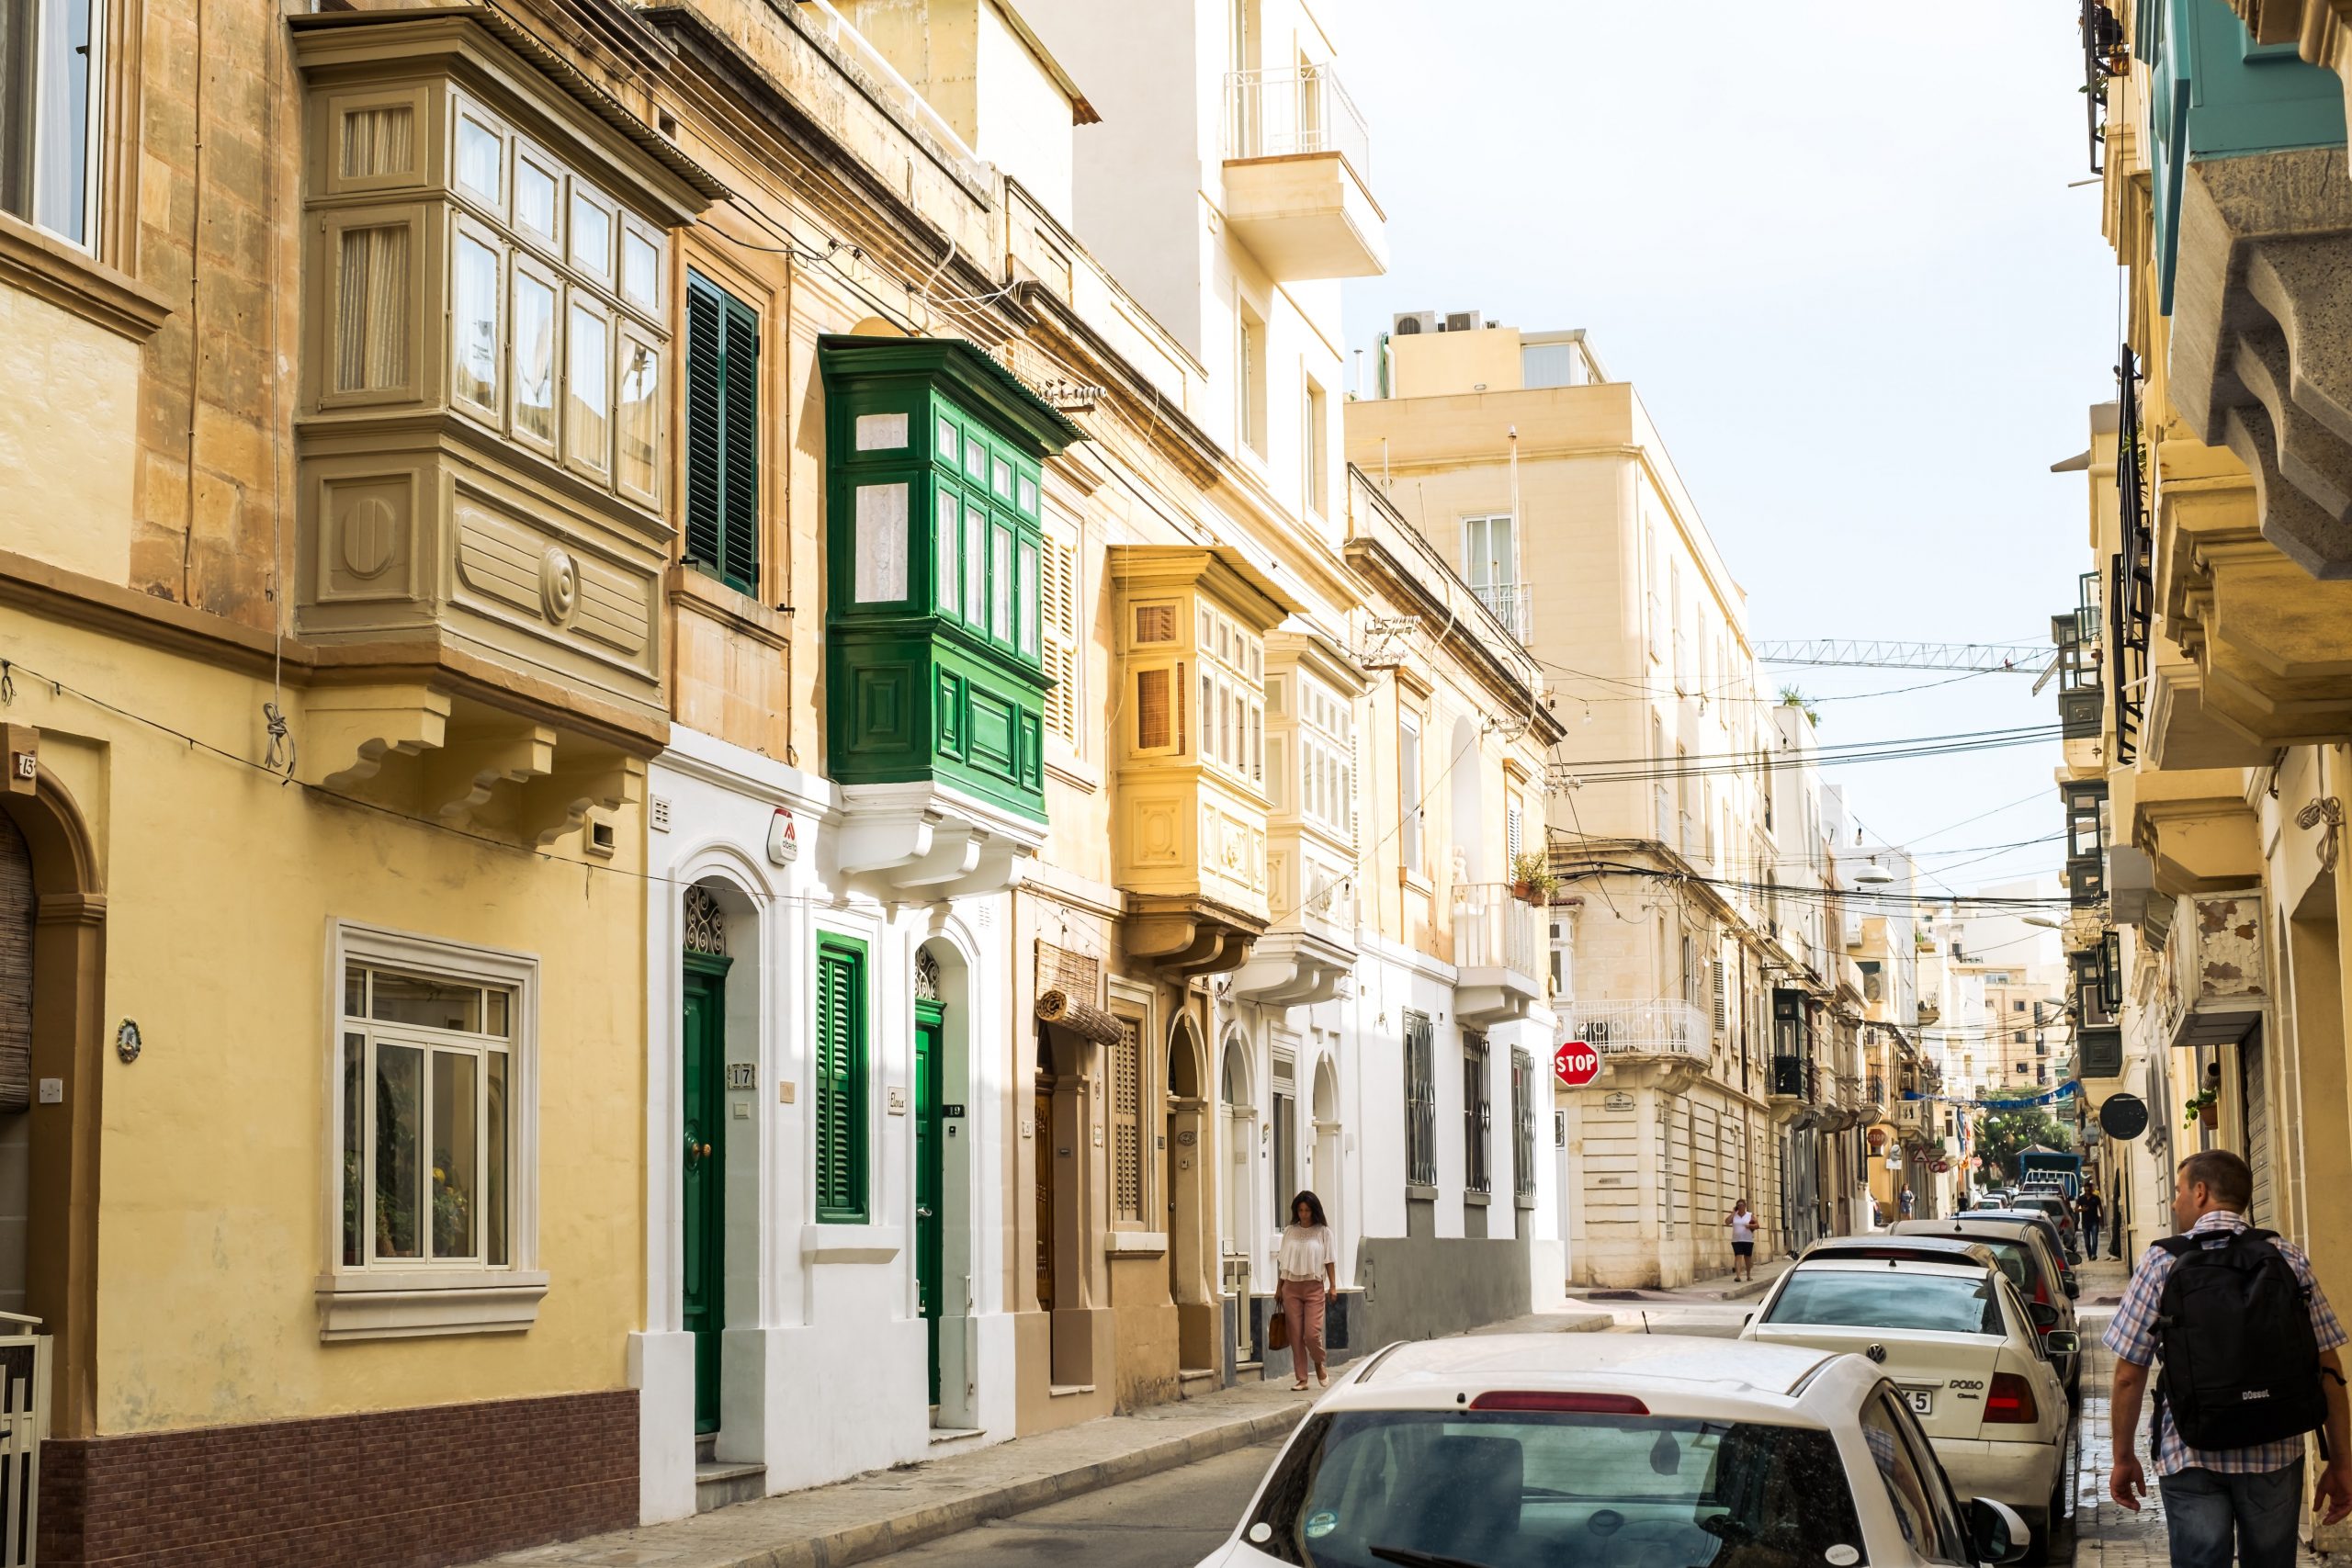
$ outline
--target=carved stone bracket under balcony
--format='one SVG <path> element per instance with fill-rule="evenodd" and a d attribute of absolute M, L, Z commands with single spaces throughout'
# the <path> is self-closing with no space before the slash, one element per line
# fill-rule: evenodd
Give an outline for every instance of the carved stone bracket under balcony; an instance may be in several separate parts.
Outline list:
<path fill-rule="evenodd" d="M 1254 946 L 1266 929 L 1266 921 L 1204 897 L 1130 895 L 1123 944 L 1127 954 L 1175 976 L 1211 975 L 1240 969 L 1248 963 Z"/>
<path fill-rule="evenodd" d="M 2263 536 L 2304 570 L 2320 578 L 2352 578 L 2352 172 L 2342 142 L 2333 145 L 2191 162 L 2182 197 L 2171 354 L 2170 400 L 2202 442 L 2229 448 L 2254 476 Z"/>
<path fill-rule="evenodd" d="M 1236 997 L 1266 1005 L 1307 1007 L 1340 996 L 1340 984 L 1351 972 L 1358 955 L 1355 949 L 1304 929 L 1271 929 L 1251 946 L 1250 958 L 1235 974 L 1231 987 Z"/>
<path fill-rule="evenodd" d="M 929 901 L 1004 890 L 1018 885 L 1026 863 L 1044 843 L 1045 824 L 928 780 L 910 783 L 842 786 L 843 821 L 834 835 L 836 863 L 845 875 L 876 877 L 891 897 Z"/>

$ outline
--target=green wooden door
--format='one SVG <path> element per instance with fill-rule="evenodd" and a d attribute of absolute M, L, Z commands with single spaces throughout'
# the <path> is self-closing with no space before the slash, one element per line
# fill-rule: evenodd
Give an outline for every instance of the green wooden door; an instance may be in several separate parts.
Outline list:
<path fill-rule="evenodd" d="M 684 1324 L 695 1338 L 696 1433 L 718 1430 L 720 1346 L 724 1319 L 724 1139 L 726 1107 L 725 959 L 688 953 L 684 958 L 683 1096 L 683 1241 L 682 1249 Z"/>
<path fill-rule="evenodd" d="M 942 1314 L 943 1202 L 944 1143 L 939 1088 L 941 1066 L 941 1013 L 934 1004 L 918 1003 L 915 1073 L 915 1131 L 917 1164 L 915 1179 L 916 1249 L 920 1306 L 927 1325 L 929 1402 L 936 1406 L 940 1396 L 940 1323 Z"/>

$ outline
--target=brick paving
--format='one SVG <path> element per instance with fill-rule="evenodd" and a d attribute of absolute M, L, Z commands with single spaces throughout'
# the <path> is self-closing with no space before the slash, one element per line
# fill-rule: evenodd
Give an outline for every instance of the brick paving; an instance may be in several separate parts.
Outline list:
<path fill-rule="evenodd" d="M 2082 1266 L 2083 1293 L 2078 1303 L 2088 1358 L 2085 1365 L 2074 1523 L 2075 1568 L 2149 1568 L 2170 1562 L 2162 1502 L 2154 1483 L 2154 1461 L 2149 1450 L 2144 1414 L 2132 1440 L 2150 1479 L 2149 1491 L 2136 1515 L 2108 1498 L 2107 1484 L 2114 1450 L 2108 1395 L 2115 1358 L 2096 1341 L 2114 1314 L 2114 1303 L 2100 1298 L 2120 1297 L 2129 1274 L 2124 1263 L 2101 1260 Z M 2315 1567 L 2330 1560 L 2310 1550 L 2311 1518 L 2306 1515 L 2299 1562 Z"/>

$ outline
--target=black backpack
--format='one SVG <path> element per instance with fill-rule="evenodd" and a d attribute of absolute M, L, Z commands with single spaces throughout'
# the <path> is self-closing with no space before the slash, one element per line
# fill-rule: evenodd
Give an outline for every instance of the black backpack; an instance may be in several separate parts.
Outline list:
<path fill-rule="evenodd" d="M 2284 1256 L 2271 1244 L 2276 1233 L 2251 1229 L 2234 1234 L 2226 1246 L 2207 1247 L 2204 1236 L 2176 1235 L 2154 1242 L 2177 1259 L 2161 1295 L 2155 1333 L 2163 1363 L 2157 1398 L 2188 1447 L 2203 1450 L 2236 1450 L 2287 1438 L 2324 1427 L 2326 1412 L 2317 1343 L 2310 1320 L 2309 1295 Z"/>

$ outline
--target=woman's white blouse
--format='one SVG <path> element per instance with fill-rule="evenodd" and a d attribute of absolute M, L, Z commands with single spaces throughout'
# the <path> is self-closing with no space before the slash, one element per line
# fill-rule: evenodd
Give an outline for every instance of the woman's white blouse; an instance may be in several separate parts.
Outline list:
<path fill-rule="evenodd" d="M 1300 1226 L 1293 1224 L 1282 1231 L 1278 1252 L 1278 1270 L 1283 1279 L 1307 1280 L 1323 1278 L 1327 1265 L 1336 1262 L 1336 1247 L 1332 1231 L 1327 1226 Z"/>

